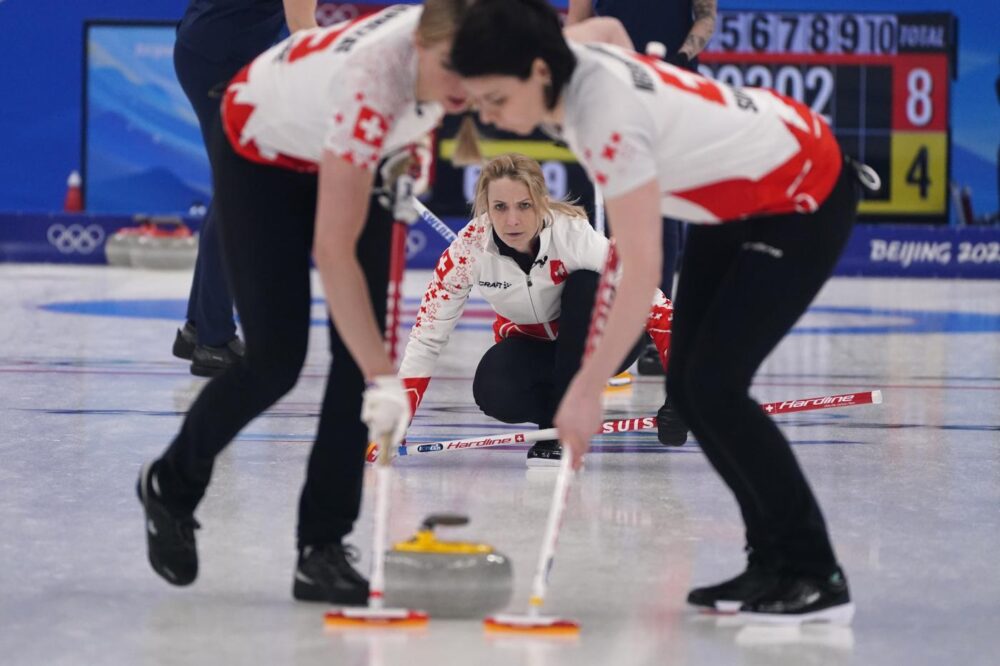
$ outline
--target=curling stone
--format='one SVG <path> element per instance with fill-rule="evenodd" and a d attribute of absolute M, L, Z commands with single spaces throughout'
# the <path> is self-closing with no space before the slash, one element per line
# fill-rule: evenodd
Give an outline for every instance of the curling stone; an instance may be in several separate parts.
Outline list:
<path fill-rule="evenodd" d="M 137 227 L 125 227 L 120 229 L 106 239 L 105 246 L 105 253 L 108 265 L 126 267 L 131 266 L 131 256 L 132 248 L 137 246 L 140 238 L 147 228 L 147 224 L 143 222 Z"/>
<path fill-rule="evenodd" d="M 196 260 L 198 243 L 197 237 L 179 217 L 152 217 L 139 235 L 138 240 L 129 248 L 130 262 L 133 267 L 162 270 L 180 270 L 193 268 Z"/>
<path fill-rule="evenodd" d="M 509 558 L 498 552 L 491 545 L 437 540 L 434 527 L 466 525 L 469 521 L 465 516 L 438 514 L 427 517 L 420 529 L 410 540 L 398 543 L 386 553 L 385 570 L 386 577 L 385 602 L 389 607 L 420 608 L 433 617 L 448 618 L 478 618 L 506 607 L 511 599 L 513 588 L 512 564 Z"/>

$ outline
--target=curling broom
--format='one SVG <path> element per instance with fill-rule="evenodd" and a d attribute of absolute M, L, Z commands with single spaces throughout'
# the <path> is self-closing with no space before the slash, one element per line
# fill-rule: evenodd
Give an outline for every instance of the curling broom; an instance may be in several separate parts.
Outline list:
<path fill-rule="evenodd" d="M 373 545 L 373 571 L 369 586 L 368 607 L 343 607 L 327 612 L 325 616 L 325 626 L 332 628 L 412 628 L 424 626 L 428 621 L 428 615 L 423 611 L 401 608 L 388 608 L 384 607 L 385 557 L 387 545 L 388 517 L 392 475 L 391 460 L 395 442 L 391 441 L 391 436 L 383 437 L 375 470 L 376 477 L 375 518 Z"/>

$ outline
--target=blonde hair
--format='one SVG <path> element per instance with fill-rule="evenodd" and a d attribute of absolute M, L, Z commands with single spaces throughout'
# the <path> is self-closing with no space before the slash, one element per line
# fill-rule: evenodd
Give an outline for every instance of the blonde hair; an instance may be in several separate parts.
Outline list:
<path fill-rule="evenodd" d="M 452 41 L 467 9 L 475 0 L 424 0 L 423 10 L 417 26 L 416 35 L 425 46 L 430 46 L 446 41 Z M 471 115 L 467 114 L 463 119 L 455 139 L 457 144 L 450 161 L 457 166 L 468 166 L 480 163 L 484 160 L 479 147 L 479 135 Z"/>
<path fill-rule="evenodd" d="M 467 8 L 472 4 L 474 0 L 425 0 L 423 4 L 423 10 L 417 26 L 416 33 L 421 42 L 426 46 L 431 46 L 447 40 L 451 41 L 455 35 Z"/>
<path fill-rule="evenodd" d="M 489 211 L 488 188 L 491 182 L 505 178 L 524 184 L 527 188 L 533 204 L 543 220 L 547 218 L 552 219 L 554 211 L 568 216 L 586 219 L 586 213 L 583 208 L 570 202 L 550 199 L 543 174 L 538 162 L 522 154 L 516 153 L 506 153 L 489 160 L 483 167 L 476 184 L 473 205 L 474 216 L 478 217 Z"/>

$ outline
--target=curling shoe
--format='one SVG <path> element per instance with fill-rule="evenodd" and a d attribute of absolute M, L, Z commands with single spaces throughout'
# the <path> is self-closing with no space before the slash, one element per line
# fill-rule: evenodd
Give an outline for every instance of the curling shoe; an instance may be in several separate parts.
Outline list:
<path fill-rule="evenodd" d="M 181 329 L 178 329 L 173 345 L 172 352 L 175 357 L 185 360 L 191 360 L 197 345 L 197 337 L 195 325 L 188 320 Z"/>
<path fill-rule="evenodd" d="M 562 447 L 557 440 L 543 440 L 534 443 L 527 453 L 526 465 L 530 468 L 559 467 L 561 463 L 562 453 Z"/>
<path fill-rule="evenodd" d="M 171 584 L 185 587 L 194 581 L 198 572 L 198 561 L 194 531 L 200 526 L 191 514 L 179 515 L 169 508 L 160 495 L 154 464 L 150 462 L 142 467 L 137 485 L 137 494 L 144 508 L 147 541 L 148 559 L 154 571 Z"/>
<path fill-rule="evenodd" d="M 336 542 L 321 546 L 304 546 L 299 552 L 292 593 L 294 598 L 301 601 L 327 602 L 336 605 L 362 606 L 367 603 L 369 592 L 369 584 L 353 566 L 360 558 L 356 548 Z"/>
<path fill-rule="evenodd" d="M 774 571 L 752 560 L 746 570 L 735 577 L 715 585 L 695 588 L 690 591 L 687 597 L 687 604 L 723 613 L 737 613 L 744 604 L 771 589 L 779 581 L 779 575 Z"/>
<path fill-rule="evenodd" d="M 223 346 L 217 347 L 202 345 L 196 345 L 191 358 L 192 362 L 190 368 L 191 374 L 202 377 L 214 377 L 221 373 L 244 357 L 245 353 L 245 345 L 239 337 L 235 337 Z"/>
<path fill-rule="evenodd" d="M 637 360 L 637 369 L 639 375 L 646 376 L 663 376 L 665 373 L 657 347 L 651 341 L 642 351 Z"/>
<path fill-rule="evenodd" d="M 686 425 L 673 407 L 668 396 L 657 412 L 657 435 L 660 443 L 667 446 L 682 446 L 687 441 L 688 429 Z"/>
<path fill-rule="evenodd" d="M 844 625 L 850 624 L 854 614 L 854 605 L 851 601 L 847 581 L 840 567 L 826 577 L 801 574 L 782 574 L 777 582 L 772 585 L 769 590 L 744 603 L 740 609 L 741 618 L 757 623 L 786 624 L 797 624 L 813 622 L 825 622 Z"/>

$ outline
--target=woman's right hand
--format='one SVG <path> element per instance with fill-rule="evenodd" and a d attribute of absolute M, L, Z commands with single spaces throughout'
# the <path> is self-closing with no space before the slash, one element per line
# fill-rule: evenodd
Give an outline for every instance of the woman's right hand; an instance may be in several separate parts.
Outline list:
<path fill-rule="evenodd" d="M 393 450 L 404 438 L 411 416 L 410 401 L 402 380 L 394 375 L 381 375 L 373 378 L 364 392 L 360 419 L 368 425 L 370 441 L 375 442 L 378 447 L 387 447 Z M 388 451 L 390 455 L 395 451 Z"/>

